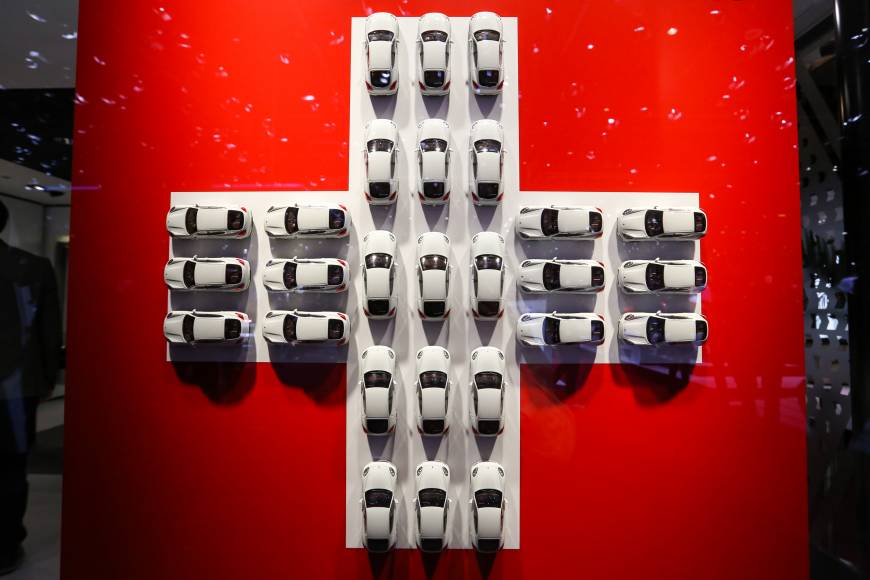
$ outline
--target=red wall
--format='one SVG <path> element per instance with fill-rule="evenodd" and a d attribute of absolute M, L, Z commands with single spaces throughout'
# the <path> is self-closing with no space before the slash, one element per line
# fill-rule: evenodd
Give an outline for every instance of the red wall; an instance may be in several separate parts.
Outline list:
<path fill-rule="evenodd" d="M 493 3 L 448 1 L 360 2 L 81 0 L 74 170 L 62 571 L 64 580 L 368 577 L 507 578 L 807 578 L 807 552 L 799 206 L 790 0 L 564 0 Z M 343 366 L 174 366 L 167 363 L 160 328 L 166 296 L 160 275 L 168 251 L 164 222 L 170 191 L 224 188 L 341 190 L 347 187 L 348 87 L 350 17 L 378 9 L 411 16 L 434 10 L 460 15 L 493 8 L 519 17 L 521 180 L 522 189 L 699 191 L 712 228 L 701 248 L 712 278 L 702 300 L 712 328 L 704 363 L 691 369 L 641 369 L 624 366 L 523 367 L 521 548 L 487 560 L 463 550 L 425 561 L 413 550 L 378 559 L 344 548 L 345 372 Z"/>

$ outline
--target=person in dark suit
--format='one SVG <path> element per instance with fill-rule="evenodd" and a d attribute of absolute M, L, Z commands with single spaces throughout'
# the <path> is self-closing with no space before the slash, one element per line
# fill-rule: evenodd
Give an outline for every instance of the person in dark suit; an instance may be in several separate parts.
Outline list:
<path fill-rule="evenodd" d="M 26 535 L 23 520 L 28 496 L 27 459 L 36 434 L 36 412 L 39 401 L 51 393 L 61 361 L 62 337 L 60 307 L 53 268 L 49 260 L 10 246 L 0 239 L 0 576 L 18 568 L 23 560 L 22 542 Z M 0 234 L 9 220 L 8 208 L 0 200 Z"/>

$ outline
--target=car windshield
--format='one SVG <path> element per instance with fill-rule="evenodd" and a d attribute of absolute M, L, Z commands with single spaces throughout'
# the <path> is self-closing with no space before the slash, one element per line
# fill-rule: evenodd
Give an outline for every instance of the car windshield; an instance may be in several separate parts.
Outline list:
<path fill-rule="evenodd" d="M 237 210 L 229 210 L 227 219 L 228 231 L 234 231 L 241 230 L 243 226 L 244 219 L 244 215 L 241 211 Z"/>
<path fill-rule="evenodd" d="M 446 304 L 444 301 L 432 300 L 423 302 L 423 313 L 426 317 L 435 318 L 444 316 L 446 311 Z"/>
<path fill-rule="evenodd" d="M 604 276 L 605 276 L 603 267 L 597 266 L 593 266 L 591 269 L 591 285 L 594 287 L 604 287 Z"/>
<path fill-rule="evenodd" d="M 438 88 L 443 86 L 445 81 L 445 72 L 441 70 L 429 70 L 423 72 L 423 76 L 424 84 L 429 87 L 434 87 Z"/>
<path fill-rule="evenodd" d="M 193 342 L 195 339 L 194 331 L 195 317 L 191 315 L 185 315 L 182 324 L 182 333 L 183 337 L 186 342 Z"/>
<path fill-rule="evenodd" d="M 227 318 L 224 322 L 224 335 L 226 339 L 231 340 L 238 339 L 241 335 L 241 320 L 234 318 Z"/>
<path fill-rule="evenodd" d="M 287 232 L 292 234 L 298 231 L 298 207 L 292 206 L 286 209 L 285 216 L 285 227 Z"/>
<path fill-rule="evenodd" d="M 377 199 L 385 199 L 389 197 L 391 193 L 391 186 L 390 182 L 369 182 L 369 192 L 371 197 Z"/>
<path fill-rule="evenodd" d="M 241 283 L 243 274 L 243 270 L 241 266 L 242 265 L 230 264 L 226 266 L 225 281 L 227 285 L 236 285 Z"/>
<path fill-rule="evenodd" d="M 448 35 L 445 31 L 431 30 L 430 31 L 426 31 L 421 34 L 421 37 L 424 42 L 436 41 L 441 42 L 446 42 L 448 39 Z"/>
<path fill-rule="evenodd" d="M 444 490 L 433 488 L 427 488 L 420 490 L 418 496 L 419 506 L 420 508 L 429 507 L 444 507 L 446 500 L 446 493 Z"/>
<path fill-rule="evenodd" d="M 343 228 L 345 223 L 345 216 L 343 211 L 339 209 L 329 209 L 329 225 L 330 229 L 337 230 Z"/>
<path fill-rule="evenodd" d="M 185 219 L 185 227 L 188 234 L 195 234 L 197 231 L 197 220 L 198 208 L 188 208 L 186 212 Z"/>
<path fill-rule="evenodd" d="M 365 261 L 366 268 L 389 268 L 392 262 L 392 258 L 390 255 L 383 253 L 373 253 L 366 256 Z"/>
<path fill-rule="evenodd" d="M 477 310 L 480 316 L 487 317 L 493 317 L 498 315 L 500 310 L 500 301 L 479 301 Z"/>
<path fill-rule="evenodd" d="M 695 338 L 696 342 L 702 342 L 706 341 L 708 334 L 708 325 L 706 321 L 699 320 L 695 322 Z"/>
<path fill-rule="evenodd" d="M 420 374 L 419 379 L 420 385 L 422 389 L 431 388 L 445 388 L 447 383 L 447 377 L 446 373 L 439 371 L 425 371 Z"/>
<path fill-rule="evenodd" d="M 502 494 L 500 491 L 493 489 L 483 489 L 475 492 L 475 500 L 478 508 L 500 508 L 502 503 Z"/>
<path fill-rule="evenodd" d="M 380 316 L 387 315 L 389 311 L 389 300 L 368 300 L 368 308 L 369 314 L 376 316 Z"/>
<path fill-rule="evenodd" d="M 363 381 L 365 388 L 387 388 L 391 381 L 391 373 L 384 371 L 370 371 L 364 374 Z"/>
<path fill-rule="evenodd" d="M 707 228 L 707 222 L 705 214 L 698 212 L 694 212 L 694 231 L 697 233 L 705 232 Z"/>
<path fill-rule="evenodd" d="M 420 258 L 422 270 L 447 270 L 447 258 L 440 255 L 426 255 Z"/>
<path fill-rule="evenodd" d="M 551 236 L 558 233 L 558 211 L 554 209 L 543 209 L 541 215 L 541 230 L 544 235 Z"/>
<path fill-rule="evenodd" d="M 497 183 L 480 182 L 477 186 L 477 193 L 479 198 L 486 199 L 494 199 L 498 197 L 499 191 L 499 184 Z"/>
<path fill-rule="evenodd" d="M 372 139 L 367 142 L 367 148 L 368 152 L 388 152 L 392 151 L 393 147 L 393 143 L 390 139 L 380 138 Z"/>
<path fill-rule="evenodd" d="M 478 421 L 477 428 L 478 433 L 485 435 L 494 435 L 498 433 L 500 428 L 500 424 L 498 420 L 484 420 L 482 419 Z"/>
<path fill-rule="evenodd" d="M 474 148 L 477 153 L 482 153 L 486 152 L 499 153 L 501 150 L 501 144 L 498 140 L 492 139 L 480 139 L 474 142 Z"/>
<path fill-rule="evenodd" d="M 195 262 L 191 261 L 186 261 L 183 267 L 183 282 L 186 288 L 191 288 L 195 286 Z"/>
<path fill-rule="evenodd" d="M 661 343 L 665 340 L 665 319 L 654 316 L 650 316 L 647 320 L 647 326 L 646 330 L 648 342 L 653 345 Z"/>
<path fill-rule="evenodd" d="M 283 326 L 283 331 L 285 339 L 289 342 L 296 341 L 296 326 L 297 320 L 295 316 L 291 315 L 286 315 L 284 319 Z"/>
<path fill-rule="evenodd" d="M 429 139 L 425 139 L 420 142 L 420 150 L 423 152 L 445 152 L 447 149 L 447 143 L 444 139 L 431 138 Z"/>
<path fill-rule="evenodd" d="M 494 41 L 499 41 L 500 37 L 500 33 L 493 30 L 481 30 L 474 33 L 474 38 L 478 41 L 487 41 L 485 40 Z"/>
<path fill-rule="evenodd" d="M 284 264 L 283 273 L 283 278 L 284 284 L 287 289 L 291 289 L 295 288 L 297 284 L 296 279 L 297 264 L 289 261 Z"/>
<path fill-rule="evenodd" d="M 664 272 L 665 268 L 663 264 L 651 263 L 647 265 L 645 277 L 646 279 L 646 284 L 649 289 L 654 291 L 664 288 Z"/>
<path fill-rule="evenodd" d="M 344 276 L 343 267 L 336 265 L 329 265 L 327 268 L 327 283 L 333 286 L 341 284 L 343 281 Z"/>
<path fill-rule="evenodd" d="M 392 41 L 394 35 L 392 32 L 384 30 L 376 30 L 368 33 L 368 39 L 370 42 L 381 41 Z"/>
<path fill-rule="evenodd" d="M 327 329 L 328 339 L 333 340 L 337 340 L 341 339 L 344 333 L 344 324 L 341 320 L 330 319 L 328 322 Z"/>
<path fill-rule="evenodd" d="M 543 267 L 542 278 L 543 276 L 543 284 L 545 289 L 551 291 L 560 288 L 560 265 L 548 262 Z"/>
<path fill-rule="evenodd" d="M 393 494 L 389 491 L 385 489 L 372 489 L 365 492 L 365 503 L 367 508 L 387 508 L 391 507 Z"/>
<path fill-rule="evenodd" d="M 499 76 L 499 70 L 488 69 L 486 70 L 480 70 L 478 73 L 478 82 L 481 86 L 486 87 L 493 87 L 497 85 Z"/>
<path fill-rule="evenodd" d="M 474 378 L 475 383 L 478 389 L 482 389 L 491 388 L 496 389 L 501 388 L 502 382 L 502 378 L 501 374 L 495 372 L 485 371 L 476 374 Z"/>
<path fill-rule="evenodd" d="M 423 191 L 424 197 L 434 199 L 438 199 L 443 197 L 445 193 L 445 185 L 443 181 L 438 181 L 436 182 L 427 182 L 423 183 Z"/>
<path fill-rule="evenodd" d="M 370 79 L 372 87 L 381 88 L 385 88 L 389 86 L 391 78 L 391 73 L 388 69 L 383 71 L 372 71 L 370 74 Z"/>
<path fill-rule="evenodd" d="M 663 226 L 663 212 L 659 210 L 647 210 L 644 221 L 645 229 L 647 236 L 653 237 L 662 235 L 664 231 Z"/>
<path fill-rule="evenodd" d="M 498 256 L 490 254 L 484 254 L 476 257 L 475 260 L 475 265 L 478 270 L 500 270 L 502 266 L 502 258 Z"/>
<path fill-rule="evenodd" d="M 695 287 L 701 288 L 706 286 L 707 282 L 707 273 L 705 268 L 696 266 L 694 269 L 695 271 Z"/>
<path fill-rule="evenodd" d="M 544 319 L 543 326 L 543 339 L 545 344 L 552 345 L 560 343 L 560 319 L 548 316 Z"/>

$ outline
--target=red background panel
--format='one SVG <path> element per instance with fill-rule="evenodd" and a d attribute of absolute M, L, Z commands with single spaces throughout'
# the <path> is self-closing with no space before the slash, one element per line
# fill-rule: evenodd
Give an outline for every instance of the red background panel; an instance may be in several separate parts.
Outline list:
<path fill-rule="evenodd" d="M 81 0 L 74 170 L 62 572 L 64 580 L 323 577 L 470 578 L 806 578 L 807 552 L 799 217 L 791 12 L 789 0 L 554 0 L 550 2 L 290 2 Z M 521 185 L 524 190 L 698 191 L 712 227 L 701 248 L 712 282 L 702 298 L 712 331 L 701 366 L 645 368 L 623 365 L 523 367 L 521 390 L 521 549 L 482 560 L 469 551 L 452 551 L 432 561 L 406 549 L 380 560 L 344 547 L 345 369 L 340 365 L 170 365 L 159 329 L 166 302 L 160 272 L 168 252 L 164 221 L 170 190 L 249 189 L 344 190 L 347 186 L 348 91 L 350 18 L 376 9 L 412 16 L 436 9 L 456 16 L 491 9 L 519 18 Z"/>

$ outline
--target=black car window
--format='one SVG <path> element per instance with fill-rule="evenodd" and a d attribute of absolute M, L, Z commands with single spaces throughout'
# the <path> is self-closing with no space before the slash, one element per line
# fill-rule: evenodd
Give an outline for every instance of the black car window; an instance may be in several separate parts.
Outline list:
<path fill-rule="evenodd" d="M 285 227 L 288 233 L 296 233 L 298 230 L 298 207 L 292 206 L 286 209 L 285 216 Z"/>
<path fill-rule="evenodd" d="M 422 40 L 425 42 L 435 41 L 442 42 L 447 42 L 448 38 L 448 34 L 443 31 L 432 30 L 430 31 L 424 31 L 421 35 Z"/>
<path fill-rule="evenodd" d="M 478 312 L 480 316 L 487 317 L 493 317 L 498 315 L 500 308 L 500 301 L 478 301 Z"/>
<path fill-rule="evenodd" d="M 241 335 L 241 320 L 234 318 L 228 318 L 224 320 L 224 326 L 225 338 L 228 340 L 233 340 L 238 339 Z"/>
<path fill-rule="evenodd" d="M 284 319 L 283 327 L 283 331 L 285 339 L 289 342 L 295 341 L 297 336 L 296 333 L 296 328 L 297 318 L 292 315 L 286 315 Z"/>
<path fill-rule="evenodd" d="M 383 316 L 388 314 L 389 310 L 389 300 L 368 300 L 368 308 L 369 314 L 376 316 Z"/>
<path fill-rule="evenodd" d="M 344 325 L 342 321 L 333 319 L 329 319 L 327 326 L 327 335 L 330 340 L 336 340 L 341 339 L 344 333 Z"/>
<path fill-rule="evenodd" d="M 344 227 L 345 221 L 345 215 L 343 211 L 339 209 L 329 209 L 329 225 L 330 229 L 338 230 Z"/>
<path fill-rule="evenodd" d="M 426 86 L 431 87 L 439 88 L 443 86 L 445 81 L 446 76 L 444 71 L 440 70 L 429 70 L 423 72 L 423 81 Z"/>
<path fill-rule="evenodd" d="M 373 253 L 366 256 L 365 260 L 366 268 L 389 268 L 392 263 L 392 258 L 390 255 L 382 253 Z"/>
<path fill-rule="evenodd" d="M 389 427 L 389 423 L 388 419 L 366 419 L 366 425 L 368 433 L 375 434 L 384 434 L 388 432 Z"/>
<path fill-rule="evenodd" d="M 492 388 L 495 389 L 501 388 L 502 382 L 502 377 L 500 373 L 486 371 L 477 373 L 473 378 L 478 389 Z"/>
<path fill-rule="evenodd" d="M 498 84 L 499 74 L 499 70 L 489 69 L 483 69 L 478 72 L 478 82 L 480 86 L 487 87 L 494 87 Z"/>
<path fill-rule="evenodd" d="M 423 183 L 423 191 L 424 197 L 431 199 L 441 199 L 445 194 L 445 183 L 441 180 L 436 182 L 427 182 Z"/>
<path fill-rule="evenodd" d="M 287 289 L 291 289 L 295 288 L 297 284 L 296 279 L 297 264 L 293 262 L 289 261 L 285 263 L 283 271 L 283 278 L 284 284 Z"/>
<path fill-rule="evenodd" d="M 394 36 L 393 32 L 384 30 L 377 30 L 368 33 L 368 39 L 370 42 L 381 41 L 392 41 Z"/>
<path fill-rule="evenodd" d="M 477 153 L 490 152 L 495 153 L 499 153 L 501 149 L 501 144 L 498 140 L 492 139 L 481 139 L 474 142 L 474 148 Z"/>
<path fill-rule="evenodd" d="M 424 315 L 428 317 L 435 318 L 444 316 L 446 309 L 446 303 L 443 301 L 425 301 L 423 304 L 423 311 Z"/>
<path fill-rule="evenodd" d="M 439 371 L 425 371 L 419 375 L 419 381 L 421 388 L 445 388 L 447 384 L 447 377 L 446 373 Z"/>
<path fill-rule="evenodd" d="M 593 266 L 591 269 L 591 283 L 592 287 L 600 287 L 604 286 L 604 268 L 597 266 Z"/>
<path fill-rule="evenodd" d="M 421 257 L 420 261 L 422 270 L 447 270 L 447 257 L 432 254 Z"/>
<path fill-rule="evenodd" d="M 241 230 L 243 226 L 244 220 L 244 215 L 241 211 L 237 210 L 229 210 L 227 218 L 227 229 L 230 231 L 234 231 Z"/>
<path fill-rule="evenodd" d="M 373 87 L 378 88 L 385 88 L 389 86 L 391 77 L 391 72 L 387 70 L 385 71 L 372 71 L 370 74 L 370 83 Z"/>
<path fill-rule="evenodd" d="M 388 182 L 369 182 L 369 192 L 371 197 L 375 199 L 385 199 L 389 197 L 391 193 L 391 184 Z"/>
<path fill-rule="evenodd" d="M 662 289 L 665 285 L 664 280 L 664 272 L 665 268 L 663 264 L 651 263 L 647 265 L 645 275 L 647 287 L 653 291 Z"/>
<path fill-rule="evenodd" d="M 706 286 L 707 282 L 707 273 L 705 268 L 696 266 L 694 269 L 695 273 L 695 287 L 701 288 Z"/>
<path fill-rule="evenodd" d="M 654 316 L 650 316 L 647 320 L 647 326 L 646 330 L 648 342 L 653 345 L 661 343 L 665 340 L 665 319 Z"/>
<path fill-rule="evenodd" d="M 542 273 L 543 279 L 543 284 L 546 290 L 552 291 L 560 288 L 560 265 L 549 262 L 544 264 Z"/>
<path fill-rule="evenodd" d="M 420 508 L 429 507 L 444 507 L 446 502 L 446 493 L 444 490 L 433 488 L 425 488 L 420 490 L 418 495 L 419 505 Z"/>
<path fill-rule="evenodd" d="M 197 233 L 197 220 L 198 208 L 188 208 L 185 215 L 185 227 L 188 234 L 193 234 Z"/>
<path fill-rule="evenodd" d="M 367 142 L 367 148 L 368 152 L 390 152 L 393 148 L 393 143 L 390 139 L 378 138 L 376 139 L 372 139 Z"/>
<path fill-rule="evenodd" d="M 227 285 L 237 285 L 241 283 L 243 275 L 243 270 L 241 265 L 231 264 L 226 266 L 225 281 Z"/>
<path fill-rule="evenodd" d="M 363 383 L 365 388 L 386 388 L 390 385 L 391 379 L 391 373 L 384 371 L 369 371 L 363 375 Z"/>
<path fill-rule="evenodd" d="M 330 285 L 340 285 L 343 281 L 344 275 L 343 268 L 339 266 L 335 265 L 329 265 L 327 268 L 327 283 Z"/>
<path fill-rule="evenodd" d="M 447 141 L 441 139 L 433 138 L 425 139 L 420 142 L 420 150 L 423 152 L 446 152 L 447 148 Z"/>
<path fill-rule="evenodd" d="M 475 500 L 478 508 L 500 508 L 502 503 L 502 494 L 500 491 L 493 489 L 482 489 L 475 492 Z"/>
<path fill-rule="evenodd" d="M 604 336 L 604 323 L 600 320 L 591 320 L 591 342 L 599 342 L 603 340 Z"/>
<path fill-rule="evenodd" d="M 589 211 L 589 230 L 596 233 L 602 231 L 603 222 L 603 218 L 602 214 L 596 211 Z"/>
<path fill-rule="evenodd" d="M 494 41 L 499 41 L 500 37 L 500 33 L 496 31 L 492 30 L 481 30 L 474 33 L 475 40 L 480 41 L 487 41 L 485 40 Z"/>
<path fill-rule="evenodd" d="M 663 226 L 663 212 L 659 210 L 647 210 L 644 220 L 645 231 L 648 237 L 653 237 L 662 235 L 664 231 Z"/>
<path fill-rule="evenodd" d="M 183 282 L 186 288 L 191 288 L 195 286 L 195 262 L 191 261 L 186 261 L 183 267 Z"/>
<path fill-rule="evenodd" d="M 191 315 L 185 315 L 182 324 L 182 333 L 183 337 L 186 342 L 194 342 L 195 338 L 194 329 L 195 317 Z"/>
<path fill-rule="evenodd" d="M 558 232 L 558 212 L 556 209 L 543 209 L 541 215 L 541 230 L 544 235 L 549 236 L 556 235 Z"/>
<path fill-rule="evenodd" d="M 543 325 L 543 339 L 546 345 L 560 344 L 560 319 L 549 316 L 545 318 Z"/>
<path fill-rule="evenodd" d="M 476 269 L 481 270 L 500 270 L 502 266 L 502 258 L 498 256 L 490 254 L 484 254 L 476 257 L 475 262 Z"/>
<path fill-rule="evenodd" d="M 478 183 L 477 190 L 478 197 L 489 200 L 497 198 L 499 193 L 499 183 Z"/>
<path fill-rule="evenodd" d="M 389 491 L 385 489 L 372 489 L 365 492 L 365 505 L 369 508 L 390 508 L 392 505 L 392 500 L 393 494 Z"/>
<path fill-rule="evenodd" d="M 706 341 L 708 334 L 708 325 L 706 321 L 699 320 L 695 322 L 695 338 L 696 342 L 702 342 Z"/>
<path fill-rule="evenodd" d="M 705 214 L 698 212 L 694 212 L 694 231 L 697 233 L 705 232 L 707 228 L 707 222 Z"/>
<path fill-rule="evenodd" d="M 498 420 L 484 420 L 482 419 L 478 421 L 477 428 L 478 433 L 485 435 L 494 435 L 498 433 L 500 425 Z"/>

